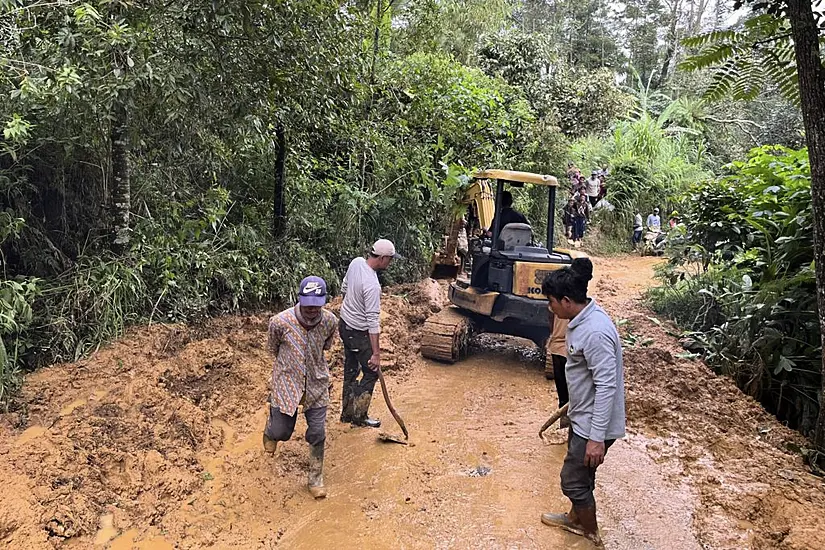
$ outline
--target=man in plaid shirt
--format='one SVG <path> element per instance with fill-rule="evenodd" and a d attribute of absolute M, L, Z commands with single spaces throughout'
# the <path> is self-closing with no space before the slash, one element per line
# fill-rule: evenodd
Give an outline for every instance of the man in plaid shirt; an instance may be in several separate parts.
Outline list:
<path fill-rule="evenodd" d="M 320 277 L 309 276 L 300 283 L 298 304 L 272 317 L 269 322 L 268 335 L 268 347 L 275 357 L 272 376 L 269 414 L 263 435 L 263 443 L 266 451 L 272 453 L 276 451 L 278 442 L 290 440 L 296 424 L 298 407 L 302 404 L 308 427 L 304 437 L 311 447 L 308 483 L 309 492 L 317 499 L 327 496 L 323 481 L 323 470 L 326 416 L 329 403 L 329 369 L 324 356 L 324 350 L 331 348 L 338 320 L 334 314 L 323 309 L 327 298 L 326 282 Z"/>

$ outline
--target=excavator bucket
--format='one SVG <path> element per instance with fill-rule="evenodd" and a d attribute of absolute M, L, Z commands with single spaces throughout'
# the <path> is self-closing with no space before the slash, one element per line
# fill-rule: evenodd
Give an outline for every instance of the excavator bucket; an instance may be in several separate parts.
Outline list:
<path fill-rule="evenodd" d="M 438 280 L 452 280 L 457 278 L 459 272 L 460 266 L 441 263 L 434 263 L 431 272 L 431 278 Z"/>

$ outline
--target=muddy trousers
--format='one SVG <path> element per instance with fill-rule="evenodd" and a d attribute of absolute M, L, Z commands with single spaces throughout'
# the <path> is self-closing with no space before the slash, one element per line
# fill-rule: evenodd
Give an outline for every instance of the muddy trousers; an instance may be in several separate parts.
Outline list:
<path fill-rule="evenodd" d="M 581 508 L 595 507 L 595 501 L 594 494 L 596 469 L 585 466 L 584 462 L 586 446 L 588 440 L 574 433 L 572 427 L 568 432 L 568 449 L 561 472 L 561 488 L 563 493 L 572 503 L 574 507 Z M 612 444 L 616 440 L 606 440 L 605 445 L 605 455 Z"/>
<path fill-rule="evenodd" d="M 366 418 L 373 391 L 379 375 L 368 366 L 368 362 L 373 353 L 368 332 L 350 329 L 344 322 L 339 321 L 339 331 L 344 347 L 344 373 L 341 421 L 346 422 L 357 422 Z"/>
<path fill-rule="evenodd" d="M 268 417 L 264 432 L 269 439 L 276 441 L 286 441 L 290 439 L 294 431 L 297 419 L 297 410 L 295 415 L 290 416 L 281 412 L 279 408 L 270 405 Z M 306 409 L 304 413 L 308 426 L 305 435 L 305 439 L 312 447 L 321 446 L 322 449 L 325 441 L 325 428 L 326 422 L 327 406 Z"/>
<path fill-rule="evenodd" d="M 565 369 L 567 360 L 566 356 L 551 354 L 555 386 L 556 388 L 559 400 L 558 404 L 559 408 L 569 402 L 569 393 L 566 378 L 566 374 Z"/>

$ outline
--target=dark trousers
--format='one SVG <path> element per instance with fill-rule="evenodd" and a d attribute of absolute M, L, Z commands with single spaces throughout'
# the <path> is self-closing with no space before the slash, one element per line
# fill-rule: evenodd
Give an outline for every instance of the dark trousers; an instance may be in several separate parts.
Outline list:
<path fill-rule="evenodd" d="M 583 217 L 579 218 L 578 217 L 574 219 L 573 230 L 573 240 L 581 240 L 584 235 L 586 227 L 586 218 Z"/>
<path fill-rule="evenodd" d="M 339 321 L 339 333 L 343 342 L 345 356 L 344 361 L 344 374 L 342 404 L 342 420 L 347 421 L 352 420 L 353 408 L 354 404 L 362 395 L 367 394 L 371 396 L 379 375 L 368 366 L 368 362 L 373 353 L 368 332 L 350 329 L 343 321 Z"/>
<path fill-rule="evenodd" d="M 552 359 L 555 385 L 559 399 L 559 408 L 569 402 L 569 393 L 566 378 L 565 370 L 567 358 L 564 356 L 553 354 Z"/>
<path fill-rule="evenodd" d="M 599 202 L 600 198 L 599 196 L 588 196 L 588 199 L 591 205 L 591 206 L 595 207 L 595 205 Z"/>
<path fill-rule="evenodd" d="M 596 468 L 585 466 L 584 461 L 586 449 L 587 439 L 575 434 L 572 428 L 568 430 L 568 449 L 560 475 L 562 492 L 572 502 L 573 506 L 585 508 L 595 506 L 595 500 L 594 496 Z M 605 454 L 615 440 L 606 440 L 605 445 Z"/>
<path fill-rule="evenodd" d="M 634 229 L 632 240 L 633 244 L 635 245 L 640 243 L 642 238 L 642 229 Z"/>
<path fill-rule="evenodd" d="M 278 407 L 269 406 L 269 414 L 264 433 L 270 439 L 276 441 L 286 441 L 290 439 L 294 431 L 297 419 L 297 412 L 292 416 L 282 413 Z M 305 435 L 306 440 L 311 446 L 322 445 L 325 441 L 325 430 L 327 407 L 323 406 L 304 410 L 304 414 L 308 425 Z"/>

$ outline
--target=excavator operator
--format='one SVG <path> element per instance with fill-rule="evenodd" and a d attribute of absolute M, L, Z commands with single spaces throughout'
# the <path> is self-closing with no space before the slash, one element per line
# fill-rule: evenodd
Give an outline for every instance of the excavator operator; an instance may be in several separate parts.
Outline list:
<path fill-rule="evenodd" d="M 500 229 L 503 229 L 507 224 L 514 223 L 521 223 L 530 225 L 526 217 L 521 213 L 513 208 L 513 197 L 511 192 L 506 190 L 502 192 L 501 199 L 502 204 Z M 494 216 L 491 224 L 487 232 L 488 237 L 492 236 L 492 232 L 495 226 L 499 213 L 497 212 Z"/>

